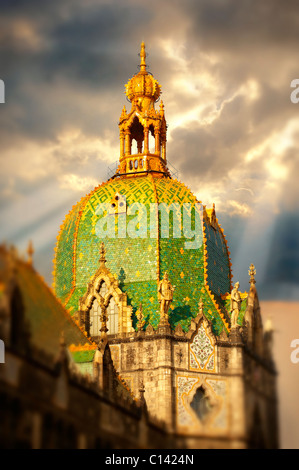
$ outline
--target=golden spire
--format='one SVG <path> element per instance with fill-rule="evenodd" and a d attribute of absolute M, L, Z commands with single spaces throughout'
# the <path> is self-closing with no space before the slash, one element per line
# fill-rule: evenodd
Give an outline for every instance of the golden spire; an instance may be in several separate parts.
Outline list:
<path fill-rule="evenodd" d="M 161 87 L 157 80 L 151 74 L 146 71 L 146 58 L 145 45 L 142 41 L 140 52 L 140 71 L 131 78 L 126 85 L 126 95 L 132 106 L 127 115 L 125 108 L 123 108 L 120 118 L 119 124 L 120 134 L 120 164 L 116 172 L 115 176 L 129 177 L 134 176 L 138 173 L 144 174 L 153 173 L 161 177 L 170 175 L 166 165 L 166 138 L 167 126 L 164 114 L 164 104 L 161 102 L 159 111 L 155 109 L 155 104 L 160 96 L 161 92 Z"/>
<path fill-rule="evenodd" d="M 146 63 L 145 61 L 146 57 L 145 46 L 144 42 L 141 43 L 140 60 L 140 71 L 144 73 L 146 73 Z"/>

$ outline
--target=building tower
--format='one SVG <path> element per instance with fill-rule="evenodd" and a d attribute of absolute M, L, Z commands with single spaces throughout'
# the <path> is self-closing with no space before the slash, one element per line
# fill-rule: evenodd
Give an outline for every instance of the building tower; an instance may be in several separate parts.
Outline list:
<path fill-rule="evenodd" d="M 277 447 L 277 426 L 276 375 L 271 352 L 271 331 L 264 334 L 255 282 L 255 268 L 250 266 L 250 293 L 240 293 L 238 283 L 233 288 L 230 255 L 225 236 L 216 216 L 215 206 L 209 209 L 200 202 L 185 185 L 172 177 L 167 167 L 166 150 L 166 122 L 163 102 L 156 111 L 155 105 L 161 94 L 161 86 L 147 70 L 145 46 L 141 43 L 140 70 L 126 84 L 126 94 L 132 109 L 123 108 L 120 118 L 120 156 L 119 165 L 113 177 L 98 186 L 73 207 L 67 216 L 59 232 L 54 263 L 54 290 L 56 295 L 92 340 L 99 343 L 99 349 L 109 347 L 115 368 L 137 398 L 144 398 L 149 413 L 165 421 L 169 433 L 175 436 L 178 445 L 193 448 L 216 448 Z M 92 373 L 97 352 L 93 351 L 83 367 Z"/>

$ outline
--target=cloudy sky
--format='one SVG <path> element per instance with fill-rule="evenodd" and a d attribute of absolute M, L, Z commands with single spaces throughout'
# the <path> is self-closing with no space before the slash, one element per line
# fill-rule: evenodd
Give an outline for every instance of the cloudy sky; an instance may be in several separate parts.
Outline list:
<path fill-rule="evenodd" d="M 0 126 L 1 160 L 0 191 L 1 240 L 13 242 L 23 251 L 31 237 L 36 249 L 35 264 L 50 284 L 51 280 L 53 249 L 60 224 L 72 205 L 96 185 L 106 179 L 108 166 L 119 159 L 118 117 L 125 103 L 124 85 L 132 75 L 138 71 L 140 43 L 144 40 L 147 48 L 149 69 L 162 85 L 168 128 L 168 159 L 179 171 L 180 179 L 186 183 L 204 204 L 216 203 L 217 216 L 226 233 L 231 251 L 235 280 L 240 280 L 242 291 L 248 288 L 248 267 L 252 261 L 256 265 L 261 299 L 299 299 L 299 246 L 298 237 L 299 187 L 298 183 L 299 105 L 291 102 L 291 81 L 299 76 L 296 58 L 299 32 L 299 11 L 295 0 L 289 1 L 287 9 L 279 0 L 238 2 L 219 0 L 156 1 L 100 0 L 30 1 L 3 0 L 0 9 L 0 77 L 5 83 L 6 103 L 0 105 Z"/>
<path fill-rule="evenodd" d="M 30 238 L 35 246 L 35 265 L 47 282 L 51 283 L 53 251 L 57 233 L 66 213 L 81 197 L 107 178 L 107 167 L 117 161 L 119 156 L 118 118 L 125 103 L 124 86 L 132 75 L 138 71 L 140 43 L 145 40 L 149 69 L 162 86 L 168 130 L 167 152 L 169 161 L 179 172 L 180 177 L 207 207 L 215 202 L 218 219 L 224 229 L 230 247 L 235 281 L 239 280 L 243 291 L 248 289 L 248 267 L 252 262 L 256 265 L 259 296 L 264 301 L 299 301 L 299 158 L 299 105 L 291 102 L 291 81 L 298 77 L 299 6 L 297 0 L 232 1 L 226 0 L 69 0 L 2 0 L 0 7 L 0 77 L 5 83 L 6 104 L 0 104 L 0 221 L 0 241 L 12 242 L 24 251 Z"/>

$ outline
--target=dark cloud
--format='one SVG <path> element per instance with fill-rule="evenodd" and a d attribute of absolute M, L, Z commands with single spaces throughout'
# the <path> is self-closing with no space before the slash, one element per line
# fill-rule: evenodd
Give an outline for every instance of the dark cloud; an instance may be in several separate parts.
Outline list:
<path fill-rule="evenodd" d="M 199 4 L 194 1 L 185 3 L 186 10 L 186 14 L 193 18 L 193 24 L 196 35 L 199 30 L 202 44 L 206 49 L 225 50 L 230 53 L 241 48 L 247 50 L 251 50 L 257 47 L 265 48 L 270 42 L 272 47 L 284 47 L 292 41 L 297 41 L 298 37 L 299 16 L 298 3 L 294 0 L 290 0 L 287 5 L 282 3 L 278 0 L 266 0 L 262 3 L 257 0 L 245 0 L 241 2 L 216 0 L 212 2 L 208 0 L 204 0 Z"/>
<path fill-rule="evenodd" d="M 267 281 L 270 283 L 278 283 L 282 282 L 296 285 L 299 289 L 299 239 L 298 235 L 299 231 L 299 221 L 298 214 L 289 212 L 283 213 L 277 220 L 275 226 L 275 234 L 271 243 L 271 252 L 276 254 L 276 256 L 270 258 L 267 266 Z"/>
<path fill-rule="evenodd" d="M 286 151 L 284 155 L 283 162 L 284 166 L 289 169 L 289 176 L 286 180 L 282 188 L 281 194 L 282 194 L 280 203 L 281 211 L 292 212 L 297 219 L 299 219 L 299 187 L 298 183 L 299 167 L 299 135 L 297 132 L 295 144 L 291 148 Z M 288 224 L 288 227 L 293 230 L 292 224 Z M 297 237 L 299 232 L 294 231 Z"/>
<path fill-rule="evenodd" d="M 85 10 L 80 7 L 79 1 L 71 11 L 72 2 L 67 2 L 68 9 L 59 2 L 46 2 L 45 12 L 41 14 L 36 2 L 16 2 L 11 6 L 5 3 L 3 13 L 4 30 L 0 48 L 0 60 L 3 70 L 1 76 L 6 85 L 6 113 L 0 116 L 0 133 L 5 141 L 8 134 L 16 133 L 19 139 L 21 134 L 34 139 L 54 139 L 56 134 L 66 123 L 83 128 L 87 132 L 101 133 L 105 127 L 114 127 L 122 107 L 110 102 L 109 116 L 101 110 L 102 101 L 106 99 L 107 93 L 113 95 L 117 93 L 121 100 L 124 83 L 133 72 L 125 56 L 131 46 L 132 56 L 136 56 L 138 43 L 133 45 L 132 31 L 142 27 L 151 15 L 141 6 L 136 6 L 133 11 L 124 5 L 104 5 Z M 88 115 L 82 107 L 85 92 L 88 97 L 93 92 L 98 103 L 98 113 Z M 13 128 L 7 125 L 13 116 Z M 82 99 L 76 102 L 76 96 Z"/>

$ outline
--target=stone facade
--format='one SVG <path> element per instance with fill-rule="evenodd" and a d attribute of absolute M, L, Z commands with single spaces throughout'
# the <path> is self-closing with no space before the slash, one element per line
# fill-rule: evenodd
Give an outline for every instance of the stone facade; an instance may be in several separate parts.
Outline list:
<path fill-rule="evenodd" d="M 129 385 L 135 396 L 139 395 L 140 384 L 144 384 L 144 395 L 149 411 L 152 415 L 163 419 L 167 425 L 167 429 L 178 437 L 184 439 L 185 444 L 193 448 L 248 448 L 255 447 L 276 448 L 278 444 L 277 404 L 276 389 L 276 374 L 271 359 L 257 354 L 244 339 L 239 330 L 235 334 L 220 338 L 214 335 L 208 322 L 204 316 L 198 315 L 195 325 L 195 332 L 177 334 L 169 328 L 163 327 L 153 330 L 134 333 L 122 339 L 111 339 L 112 357 L 118 365 L 118 371 Z M 202 394 L 202 400 L 210 403 L 206 411 L 191 405 L 198 391 Z"/>
<path fill-rule="evenodd" d="M 174 437 L 168 434 L 164 423 L 149 414 L 144 400 L 133 396 L 127 384 L 116 372 L 108 344 L 101 350 L 95 351 L 86 347 L 86 337 L 59 303 L 34 269 L 31 264 L 19 258 L 15 252 L 0 245 L 0 337 L 5 349 L 4 360 L 0 365 L 0 448 L 53 449 L 87 449 L 158 448 L 177 447 Z M 75 343 L 80 354 L 93 352 L 94 362 L 84 362 L 83 366 L 94 365 L 84 369 L 81 363 L 75 362 L 77 356 L 72 354 L 69 347 Z M 38 328 L 35 321 L 43 320 Z"/>

